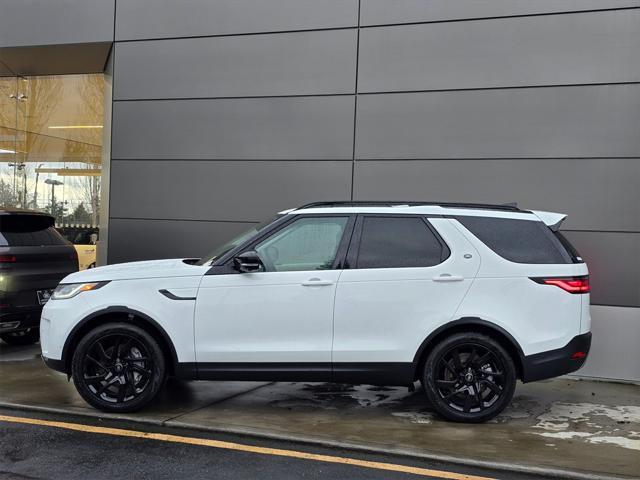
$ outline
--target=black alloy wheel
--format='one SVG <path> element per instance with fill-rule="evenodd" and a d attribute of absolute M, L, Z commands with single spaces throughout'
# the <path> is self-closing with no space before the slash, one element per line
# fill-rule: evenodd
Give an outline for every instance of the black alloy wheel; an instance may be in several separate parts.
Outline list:
<path fill-rule="evenodd" d="M 100 326 L 87 334 L 80 342 L 74 354 L 72 365 L 72 373 L 77 390 L 88 403 L 101 410 L 115 412 L 129 412 L 139 410 L 154 398 L 163 384 L 165 376 L 165 361 L 157 341 L 144 330 L 134 325 L 118 323 Z"/>
<path fill-rule="evenodd" d="M 492 338 L 478 333 L 464 333 L 454 335 L 441 341 L 431 352 L 426 361 L 423 381 L 427 394 L 438 412 L 449 420 L 465 422 L 483 422 L 496 416 L 508 405 L 514 393 L 516 380 L 515 368 L 512 359 L 500 344 Z"/>

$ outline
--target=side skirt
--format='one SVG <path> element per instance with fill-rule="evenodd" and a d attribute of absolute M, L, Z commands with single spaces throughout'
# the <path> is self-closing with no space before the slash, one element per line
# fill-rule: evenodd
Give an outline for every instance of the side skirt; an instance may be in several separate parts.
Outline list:
<path fill-rule="evenodd" d="M 302 363 L 223 363 L 213 362 L 211 363 L 179 363 L 176 369 L 176 376 L 185 379 L 230 381 L 281 381 L 304 382 L 326 382 L 399 386 L 406 386 L 414 382 L 415 365 L 411 362 L 365 363 Z"/>

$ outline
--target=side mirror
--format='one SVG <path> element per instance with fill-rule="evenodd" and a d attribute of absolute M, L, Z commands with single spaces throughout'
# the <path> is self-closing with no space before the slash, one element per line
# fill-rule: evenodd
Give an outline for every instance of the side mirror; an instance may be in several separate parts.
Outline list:
<path fill-rule="evenodd" d="M 236 256 L 233 260 L 233 265 L 236 270 L 242 273 L 258 272 L 263 269 L 263 263 L 258 255 L 256 251 L 246 251 Z"/>

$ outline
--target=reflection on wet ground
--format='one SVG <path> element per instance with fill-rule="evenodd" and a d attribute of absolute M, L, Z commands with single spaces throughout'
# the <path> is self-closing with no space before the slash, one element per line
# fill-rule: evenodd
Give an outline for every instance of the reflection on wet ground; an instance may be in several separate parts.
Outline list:
<path fill-rule="evenodd" d="M 414 393 L 404 388 L 322 383 L 262 382 L 189 382 L 171 379 L 154 404 L 141 412 L 119 417 L 142 422 L 230 431 L 339 445 L 346 445 L 419 455 L 437 455 L 472 458 L 486 461 L 528 464 L 583 471 L 634 476 L 640 471 L 640 386 L 560 378 L 555 380 L 519 385 L 512 403 L 496 420 L 480 425 L 446 423 L 434 413 L 418 384 Z M 76 414 L 109 417 L 89 407 L 78 395 L 66 376 L 47 369 L 39 358 L 37 346 L 15 348 L 0 344 L 0 403 L 50 409 Z"/>

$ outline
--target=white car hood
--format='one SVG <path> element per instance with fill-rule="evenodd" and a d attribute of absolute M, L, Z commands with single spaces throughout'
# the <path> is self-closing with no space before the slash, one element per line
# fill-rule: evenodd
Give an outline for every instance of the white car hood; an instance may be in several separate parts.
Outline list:
<path fill-rule="evenodd" d="M 168 259 L 163 260 L 141 261 L 116 264 L 85 270 L 73 273 L 64 278 L 61 283 L 70 283 L 104 281 L 141 279 L 165 277 L 196 276 L 201 275 L 210 267 L 186 264 L 182 261 L 185 259 Z"/>

